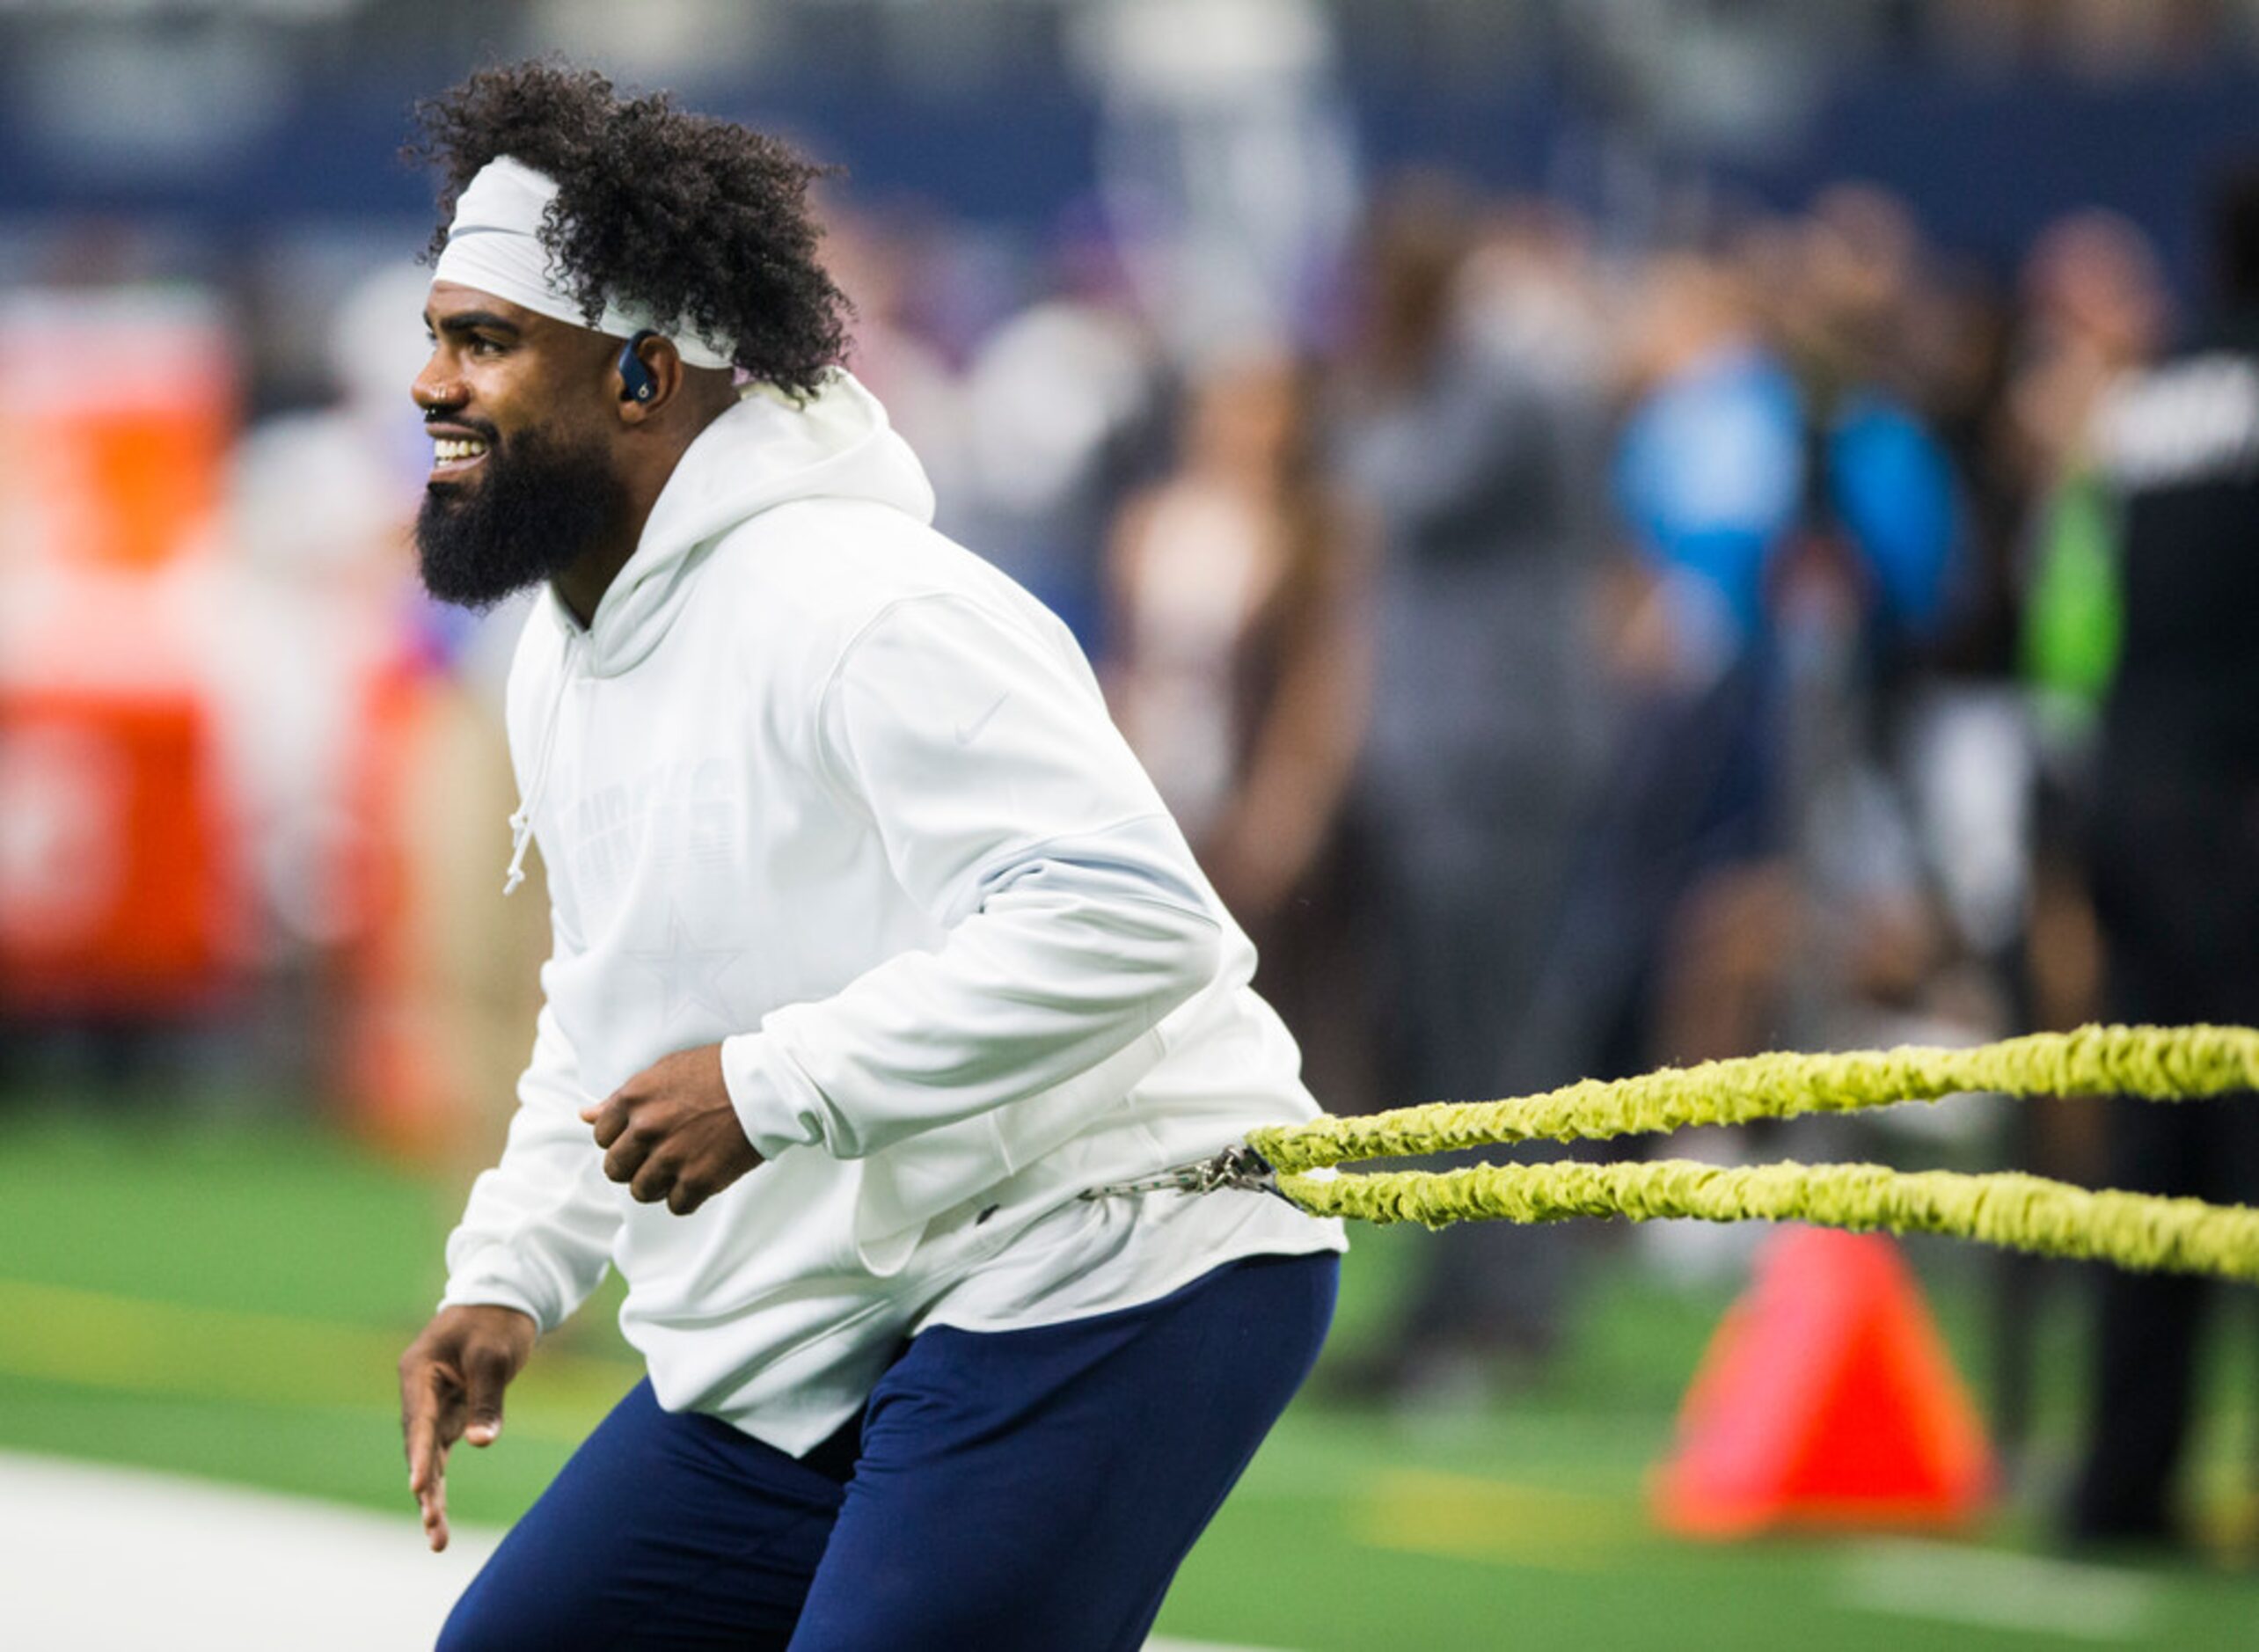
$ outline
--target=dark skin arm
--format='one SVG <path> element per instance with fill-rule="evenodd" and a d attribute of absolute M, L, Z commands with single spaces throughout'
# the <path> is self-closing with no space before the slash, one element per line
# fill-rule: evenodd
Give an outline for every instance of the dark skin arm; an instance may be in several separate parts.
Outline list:
<path fill-rule="evenodd" d="M 523 1366 L 537 1334 L 534 1320 L 521 1311 L 496 1305 L 457 1305 L 439 1312 L 398 1361 L 402 1426 L 412 1494 L 418 1502 L 430 1548 L 435 1553 L 448 1546 L 444 1472 L 449 1451 L 458 1438 L 482 1448 L 500 1436 L 504 1389 Z"/>
<path fill-rule="evenodd" d="M 668 1056 L 627 1081 L 604 1101 L 582 1111 L 581 1117 L 592 1125 L 596 1144 L 606 1150 L 603 1170 L 609 1179 L 626 1185 L 632 1196 L 640 1202 L 664 1202 L 675 1215 L 689 1214 L 764 1161 L 745 1137 L 723 1080 L 720 1044 L 710 1044 Z"/>
<path fill-rule="evenodd" d="M 606 1153 L 604 1173 L 642 1202 L 664 1202 L 674 1214 L 686 1215 L 764 1161 L 744 1137 L 723 1081 L 718 1043 L 670 1055 L 631 1079 L 603 1102 L 581 1112 Z M 448 1546 L 444 1473 L 448 1453 L 458 1439 L 483 1448 L 500 1436 L 503 1392 L 530 1357 L 537 1334 L 534 1321 L 521 1311 L 495 1305 L 457 1305 L 436 1315 L 399 1360 L 402 1426 L 413 1495 L 417 1500 L 430 1546 L 435 1553 Z"/>

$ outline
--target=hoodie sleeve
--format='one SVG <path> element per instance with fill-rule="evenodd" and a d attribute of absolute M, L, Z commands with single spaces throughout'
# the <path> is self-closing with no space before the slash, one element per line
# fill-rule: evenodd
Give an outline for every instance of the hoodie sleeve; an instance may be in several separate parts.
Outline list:
<path fill-rule="evenodd" d="M 924 596 L 896 603 L 864 629 L 836 667 L 819 705 L 819 760 L 844 800 L 873 821 L 897 881 L 947 932 L 940 947 L 892 957 L 827 999 L 784 1007 L 722 1047 L 724 1075 L 750 1142 L 766 1157 L 799 1144 L 848 1159 L 1055 1088 L 1127 1049 L 1217 975 L 1222 926 L 1187 844 L 1107 714 L 1097 684 L 1071 641 L 959 596 Z"/>
<path fill-rule="evenodd" d="M 446 1243 L 449 1283 L 440 1305 L 497 1305 L 524 1311 L 545 1334 L 567 1319 L 603 1280 L 620 1217 L 618 1202 L 602 1173 L 602 1159 L 578 1110 L 588 1104 L 574 1052 L 552 1006 L 545 1005 L 538 1017 L 533 1056 L 518 1083 L 518 1104 L 500 1162 L 475 1181 L 461 1222 Z"/>

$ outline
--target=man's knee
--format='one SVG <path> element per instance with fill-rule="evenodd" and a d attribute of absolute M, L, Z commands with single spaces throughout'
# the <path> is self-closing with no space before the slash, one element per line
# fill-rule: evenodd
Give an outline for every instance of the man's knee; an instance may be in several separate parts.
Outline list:
<path fill-rule="evenodd" d="M 441 1632 L 434 1652 L 531 1652 L 538 1646 L 567 1644 L 544 1640 L 545 1626 L 485 1608 L 476 1584 L 455 1605 Z"/>
<path fill-rule="evenodd" d="M 494 1631 L 498 1626 L 484 1614 L 468 1609 L 468 1602 L 458 1602 L 442 1629 L 434 1652 L 508 1652 L 513 1646 L 526 1644 L 522 1641 L 514 1641 L 505 1636 L 498 1637 Z"/>
<path fill-rule="evenodd" d="M 493 1558 L 457 1602 L 440 1634 L 434 1652 L 576 1652 L 577 1648 L 612 1648 L 620 1644 L 594 1602 L 568 1589 L 536 1587 L 524 1586 L 526 1580 L 513 1581 L 507 1546 Z"/>

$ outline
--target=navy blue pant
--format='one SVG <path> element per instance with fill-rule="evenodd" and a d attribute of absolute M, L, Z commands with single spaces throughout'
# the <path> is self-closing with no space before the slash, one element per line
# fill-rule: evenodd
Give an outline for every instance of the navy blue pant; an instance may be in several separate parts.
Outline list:
<path fill-rule="evenodd" d="M 798 1652 L 1107 1651 L 1140 1648 L 1174 1572 L 1314 1362 L 1333 1311 L 1339 1259 L 1327 1254 L 1250 1258 L 1224 1266 L 1158 1302 L 1078 1321 L 998 1334 L 935 1327 L 911 1340 L 874 1389 L 857 1424 L 797 1460 L 709 1416 L 661 1410 L 646 1381 L 623 1400 L 505 1540 L 460 1600 L 441 1637 L 440 1652 L 576 1652 L 576 1648 L 785 1648 Z"/>

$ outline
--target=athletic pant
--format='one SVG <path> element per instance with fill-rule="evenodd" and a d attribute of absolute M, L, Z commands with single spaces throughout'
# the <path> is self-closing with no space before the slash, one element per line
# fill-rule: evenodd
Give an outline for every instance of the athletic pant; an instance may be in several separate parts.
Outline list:
<path fill-rule="evenodd" d="M 2113 1020 L 2138 1022 L 2210 1021 L 2248 1024 L 2259 1020 L 2259 791 L 2202 776 L 2153 777 L 2135 771 L 2109 793 L 2097 827 L 2093 866 L 2095 903 L 2107 948 L 2109 1009 Z M 2175 1494 L 2197 1412 L 2201 1335 L 2214 1307 L 2249 1292 L 2197 1276 L 2101 1269 L 2099 1326 L 2085 1455 L 2067 1514 L 2070 1536 L 2094 1540 L 2179 1538 Z M 2198 1101 L 2164 1103 L 2115 1097 L 2109 1104 L 2108 1184 L 2116 1188 L 2229 1203 L 2259 1202 L 2259 1094 L 2244 1093 Z"/>
<path fill-rule="evenodd" d="M 934 1327 L 910 1340 L 874 1389 L 861 1417 L 797 1460 L 708 1415 L 660 1409 L 646 1380 L 623 1400 L 502 1544 L 460 1600 L 440 1639 L 440 1652 L 577 1652 L 582 1648 L 786 1648 L 797 1652 L 1108 1652 L 1140 1648 L 1174 1572 L 1312 1364 L 1333 1312 L 1339 1259 L 1327 1254 L 1233 1261 L 1156 1302 L 1082 1320 L 1000 1334 Z"/>

